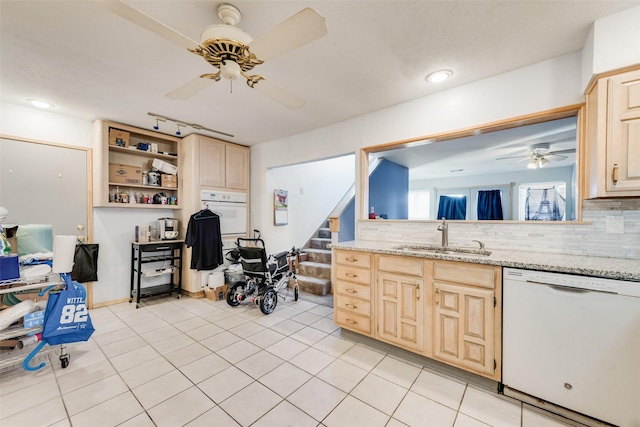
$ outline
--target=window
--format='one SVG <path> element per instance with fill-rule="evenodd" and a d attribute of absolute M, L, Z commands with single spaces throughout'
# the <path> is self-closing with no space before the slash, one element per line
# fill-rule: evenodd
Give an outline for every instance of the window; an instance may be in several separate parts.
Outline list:
<path fill-rule="evenodd" d="M 519 220 L 530 220 L 562 221 L 566 220 L 566 182 L 557 181 L 559 182 L 549 182 L 522 184 L 519 187 Z"/>
<path fill-rule="evenodd" d="M 430 191 L 422 191 L 409 191 L 408 210 L 408 220 L 430 220 Z"/>

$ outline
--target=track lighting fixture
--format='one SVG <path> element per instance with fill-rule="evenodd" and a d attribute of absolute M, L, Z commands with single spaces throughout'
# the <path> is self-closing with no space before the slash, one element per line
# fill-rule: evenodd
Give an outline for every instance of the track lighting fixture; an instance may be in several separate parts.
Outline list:
<path fill-rule="evenodd" d="M 175 123 L 177 127 L 175 134 L 178 136 L 182 136 L 181 128 L 188 127 L 198 130 L 203 130 L 223 135 L 234 138 L 234 135 L 227 133 L 204 127 L 198 124 L 192 123 L 188 123 L 175 119 L 164 116 L 159 115 L 148 111 L 148 115 L 152 116 L 155 120 L 155 124 L 153 127 L 154 130 L 159 130 L 159 122 L 167 122 L 167 121 Z"/>
<path fill-rule="evenodd" d="M 164 117 L 160 116 L 155 116 L 155 121 L 154 130 L 159 130 L 159 121 L 165 122 L 168 120 Z"/>

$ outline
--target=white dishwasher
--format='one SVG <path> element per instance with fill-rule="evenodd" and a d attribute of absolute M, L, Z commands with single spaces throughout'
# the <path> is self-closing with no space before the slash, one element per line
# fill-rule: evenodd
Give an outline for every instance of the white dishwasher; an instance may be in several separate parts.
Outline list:
<path fill-rule="evenodd" d="M 511 389 L 597 419 L 623 427 L 640 427 L 640 283 L 508 268 L 503 270 L 503 384 L 507 395 Z"/>

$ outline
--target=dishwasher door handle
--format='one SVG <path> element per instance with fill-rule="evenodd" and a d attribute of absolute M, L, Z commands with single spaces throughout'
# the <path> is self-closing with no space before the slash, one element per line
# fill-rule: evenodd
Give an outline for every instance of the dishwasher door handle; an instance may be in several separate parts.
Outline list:
<path fill-rule="evenodd" d="M 571 287 L 567 286 L 557 285 L 537 281 L 527 280 L 527 283 L 537 284 L 547 286 L 551 288 L 561 292 L 581 294 L 592 292 L 602 293 L 609 294 L 617 295 L 617 292 L 612 292 L 601 290 L 588 289 Z"/>

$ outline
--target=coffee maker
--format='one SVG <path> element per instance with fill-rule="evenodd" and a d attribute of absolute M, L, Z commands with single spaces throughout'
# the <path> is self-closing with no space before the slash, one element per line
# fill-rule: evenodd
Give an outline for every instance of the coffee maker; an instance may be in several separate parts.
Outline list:
<path fill-rule="evenodd" d="M 172 240 L 177 238 L 179 233 L 178 226 L 178 220 L 173 218 L 158 218 L 158 224 L 159 236 L 161 240 Z"/>

